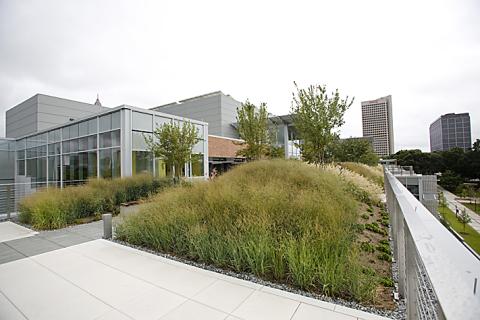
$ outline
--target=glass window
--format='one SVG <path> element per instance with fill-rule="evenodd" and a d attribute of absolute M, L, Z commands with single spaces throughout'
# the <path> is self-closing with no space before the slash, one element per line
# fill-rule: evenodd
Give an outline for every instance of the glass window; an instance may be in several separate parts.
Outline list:
<path fill-rule="evenodd" d="M 25 157 L 25 150 L 17 150 L 17 159 L 24 159 Z"/>
<path fill-rule="evenodd" d="M 36 179 L 36 172 L 37 164 L 36 159 L 28 159 L 27 162 L 27 176 L 33 178 L 31 179 Z"/>
<path fill-rule="evenodd" d="M 25 160 L 18 160 L 17 163 L 17 174 L 20 175 L 24 176 L 25 174 Z"/>
<path fill-rule="evenodd" d="M 25 150 L 25 141 L 27 140 L 23 139 L 22 140 L 16 141 L 16 150 Z"/>
<path fill-rule="evenodd" d="M 139 130 L 143 131 L 152 132 L 152 115 L 133 111 L 132 114 L 132 128 L 135 130 Z"/>
<path fill-rule="evenodd" d="M 78 153 L 79 159 L 79 180 L 86 180 L 88 177 L 88 152 Z"/>
<path fill-rule="evenodd" d="M 60 142 L 56 142 L 58 143 L 55 143 L 55 154 L 57 155 L 61 153 L 60 150 Z"/>
<path fill-rule="evenodd" d="M 145 140 L 145 137 L 150 137 L 153 135 L 149 133 L 138 132 L 134 131 L 132 133 L 132 148 L 134 149 L 143 150 L 147 150 L 148 148 L 148 146 Z"/>
<path fill-rule="evenodd" d="M 120 150 L 119 148 L 116 148 L 112 149 L 112 160 L 113 158 L 112 165 L 112 173 L 114 178 L 118 178 L 121 177 L 121 161 Z"/>
<path fill-rule="evenodd" d="M 77 152 L 78 150 L 78 139 L 74 139 L 70 140 L 70 152 Z"/>
<path fill-rule="evenodd" d="M 51 181 L 59 181 L 60 173 L 60 157 L 58 156 L 52 156 L 48 157 L 48 180 Z"/>
<path fill-rule="evenodd" d="M 194 145 L 192 149 L 192 153 L 196 154 L 199 153 L 203 153 L 204 151 L 204 141 L 202 140 L 200 141 L 196 144 Z"/>
<path fill-rule="evenodd" d="M 88 137 L 78 138 L 78 150 L 80 151 L 84 151 L 88 149 Z"/>
<path fill-rule="evenodd" d="M 71 154 L 70 157 L 70 176 L 71 180 L 79 180 L 79 155 L 77 154 Z"/>
<path fill-rule="evenodd" d="M 157 158 L 155 160 L 155 173 L 156 177 L 164 177 L 168 176 L 168 177 L 172 176 L 172 170 L 171 166 L 167 166 L 164 160 Z"/>
<path fill-rule="evenodd" d="M 116 130 L 111 132 L 111 136 L 112 146 L 120 146 L 120 130 Z"/>
<path fill-rule="evenodd" d="M 43 158 L 37 158 L 37 162 L 36 181 L 38 182 L 42 182 L 46 181 L 46 173 L 47 169 L 46 166 L 47 164 L 46 157 L 41 157 Z"/>
<path fill-rule="evenodd" d="M 120 111 L 119 111 L 112 113 L 111 116 L 112 129 L 119 129 L 121 125 L 121 121 L 120 117 L 121 117 Z"/>
<path fill-rule="evenodd" d="M 100 132 L 105 131 L 111 130 L 112 126 L 111 119 L 111 114 L 106 114 L 108 115 L 101 116 L 99 119 L 99 124 Z"/>
<path fill-rule="evenodd" d="M 37 147 L 37 156 L 46 156 L 47 154 L 47 145 L 44 145 Z"/>
<path fill-rule="evenodd" d="M 97 118 L 95 118 L 88 121 L 88 130 L 89 134 L 92 134 L 97 133 Z"/>
<path fill-rule="evenodd" d="M 194 127 L 195 127 L 197 131 L 197 135 L 200 139 L 204 139 L 204 130 L 203 125 L 195 124 L 194 123 Z"/>
<path fill-rule="evenodd" d="M 88 137 L 88 148 L 89 150 L 96 149 L 97 147 L 97 135 L 93 135 Z"/>
<path fill-rule="evenodd" d="M 79 136 L 84 136 L 89 134 L 89 125 L 88 121 L 84 121 L 84 122 L 79 123 Z"/>
<path fill-rule="evenodd" d="M 47 143 L 47 133 L 44 133 L 37 136 L 38 141 L 38 145 L 48 144 Z"/>
<path fill-rule="evenodd" d="M 97 152 L 95 151 L 90 151 L 92 152 L 88 152 L 88 177 L 90 178 L 97 177 Z"/>
<path fill-rule="evenodd" d="M 195 154 L 193 155 L 192 156 L 192 162 L 191 167 L 192 165 L 192 176 L 204 176 L 204 160 L 203 154 Z"/>
<path fill-rule="evenodd" d="M 70 131 L 69 127 L 65 127 L 63 128 L 62 129 L 62 139 L 65 140 L 70 138 Z"/>
<path fill-rule="evenodd" d="M 37 151 L 36 147 L 31 147 L 33 148 L 28 148 L 26 151 L 26 157 L 28 158 L 32 158 L 37 156 Z"/>
<path fill-rule="evenodd" d="M 69 181 L 74 179 L 71 178 L 70 167 L 70 155 L 66 155 L 64 156 L 63 157 L 63 180 L 65 181 Z"/>
<path fill-rule="evenodd" d="M 52 143 L 48 145 L 48 155 L 54 155 L 56 150 L 55 147 L 55 143 Z"/>
<path fill-rule="evenodd" d="M 161 126 L 166 123 L 171 123 L 171 119 L 157 116 L 155 116 L 155 129 Z"/>
<path fill-rule="evenodd" d="M 79 133 L 79 125 L 77 124 L 75 124 L 70 126 L 70 138 L 74 138 L 78 137 Z"/>
<path fill-rule="evenodd" d="M 133 151 L 132 154 L 132 172 L 135 176 L 135 174 L 149 173 L 153 173 L 153 161 L 152 153 L 147 151 Z"/>
<path fill-rule="evenodd" d="M 100 134 L 99 138 L 100 144 L 100 148 L 104 148 L 111 147 L 112 145 L 111 132 L 106 132 L 101 134 Z"/>
<path fill-rule="evenodd" d="M 106 149 L 108 150 L 101 150 L 99 151 L 100 171 L 100 176 L 103 178 L 111 178 L 112 176 L 112 154 L 111 149 Z"/>

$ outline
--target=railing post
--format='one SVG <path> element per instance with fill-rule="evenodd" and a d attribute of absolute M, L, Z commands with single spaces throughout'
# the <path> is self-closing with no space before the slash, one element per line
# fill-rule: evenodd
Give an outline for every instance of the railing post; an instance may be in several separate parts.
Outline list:
<path fill-rule="evenodd" d="M 406 279 L 407 319 L 418 319 L 418 308 L 417 304 L 419 303 L 418 287 L 418 283 L 417 272 L 419 272 L 418 268 L 416 264 L 416 258 L 417 252 L 411 235 L 407 227 L 405 230 L 405 235 L 406 255 L 405 259 L 406 275 Z"/>
<path fill-rule="evenodd" d="M 6 206 L 7 220 L 10 220 L 11 216 L 11 208 L 10 204 L 11 192 L 11 186 L 9 185 L 7 185 L 6 190 Z"/>

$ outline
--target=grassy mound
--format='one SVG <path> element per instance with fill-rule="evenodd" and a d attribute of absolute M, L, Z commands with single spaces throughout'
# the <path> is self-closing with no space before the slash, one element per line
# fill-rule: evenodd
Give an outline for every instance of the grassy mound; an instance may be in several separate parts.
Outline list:
<path fill-rule="evenodd" d="M 291 284 L 307 290 L 364 301 L 372 300 L 375 284 L 374 275 L 365 274 L 359 264 L 355 242 L 358 230 L 358 202 L 350 196 L 351 186 L 334 174 L 297 161 L 271 160 L 253 162 L 238 167 L 213 181 L 166 190 L 160 194 L 137 215 L 128 217 L 117 229 L 117 238 L 130 243 L 204 262 L 240 272 L 248 272 L 267 279 Z"/>
<path fill-rule="evenodd" d="M 61 189 L 52 187 L 43 189 L 25 198 L 20 202 L 19 211 L 19 218 L 21 222 L 30 224 L 37 229 L 54 229 L 61 228 L 73 223 L 78 219 L 99 215 L 106 212 L 117 212 L 120 204 L 124 202 L 134 201 L 148 196 L 158 191 L 171 184 L 171 181 L 166 179 L 157 179 L 147 175 L 140 175 L 123 179 L 105 180 L 101 179 L 89 181 L 87 184 L 79 186 L 71 186 Z"/>

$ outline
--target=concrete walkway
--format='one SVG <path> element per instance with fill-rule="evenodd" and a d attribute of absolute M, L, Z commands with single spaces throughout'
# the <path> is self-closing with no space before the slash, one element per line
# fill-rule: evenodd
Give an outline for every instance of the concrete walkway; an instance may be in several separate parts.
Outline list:
<path fill-rule="evenodd" d="M 103 225 L 101 220 L 96 222 L 69 227 L 57 230 L 34 232 L 11 222 L 0 222 L 0 233 L 5 229 L 11 230 L 9 237 L 5 236 L 6 240 L 14 238 L 14 240 L 0 242 L 0 264 L 9 262 L 24 258 L 59 249 L 97 239 L 101 239 L 103 235 Z M 24 237 L 21 235 L 27 235 Z"/>
<path fill-rule="evenodd" d="M 387 319 L 378 316 L 267 287 L 254 283 L 197 268 L 104 240 L 97 240 L 6 263 L 0 265 L 0 319 L 95 319 L 99 320 L 114 319 L 118 320 L 127 319 L 242 319 L 246 320 L 263 319 L 293 320 L 316 319 L 352 320 L 359 319 Z"/>
<path fill-rule="evenodd" d="M 463 205 L 463 204 L 456 200 L 457 196 L 454 194 L 446 190 L 442 189 L 441 189 L 443 192 L 447 201 L 448 206 L 451 211 L 455 214 L 455 210 L 456 206 L 459 210 L 459 212 L 460 212 L 465 209 L 467 213 L 468 213 L 472 220 L 469 224 L 473 229 L 480 233 L 480 215 L 475 213 L 474 211 Z"/>

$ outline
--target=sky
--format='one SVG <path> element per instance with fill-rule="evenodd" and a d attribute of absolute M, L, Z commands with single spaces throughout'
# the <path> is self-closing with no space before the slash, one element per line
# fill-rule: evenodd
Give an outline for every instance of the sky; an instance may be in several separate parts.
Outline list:
<path fill-rule="evenodd" d="M 392 94 L 395 149 L 416 149 L 429 150 L 429 125 L 443 113 L 470 112 L 473 140 L 480 137 L 480 0 L 400 1 L 379 0 L 291 1 L 209 1 L 138 1 L 0 0 L 0 137 L 5 135 L 5 111 L 37 93 L 47 94 L 79 101 L 93 103 L 98 92 L 103 105 L 113 107 L 124 104 L 148 108 L 219 90 L 242 102 L 248 99 L 254 103 L 266 102 L 269 112 L 277 115 L 290 113 L 294 80 L 301 86 L 325 84 L 330 92 L 338 88 L 341 95 L 356 98 L 345 116 L 345 123 L 341 130 L 341 137 L 362 136 L 360 102 Z"/>

